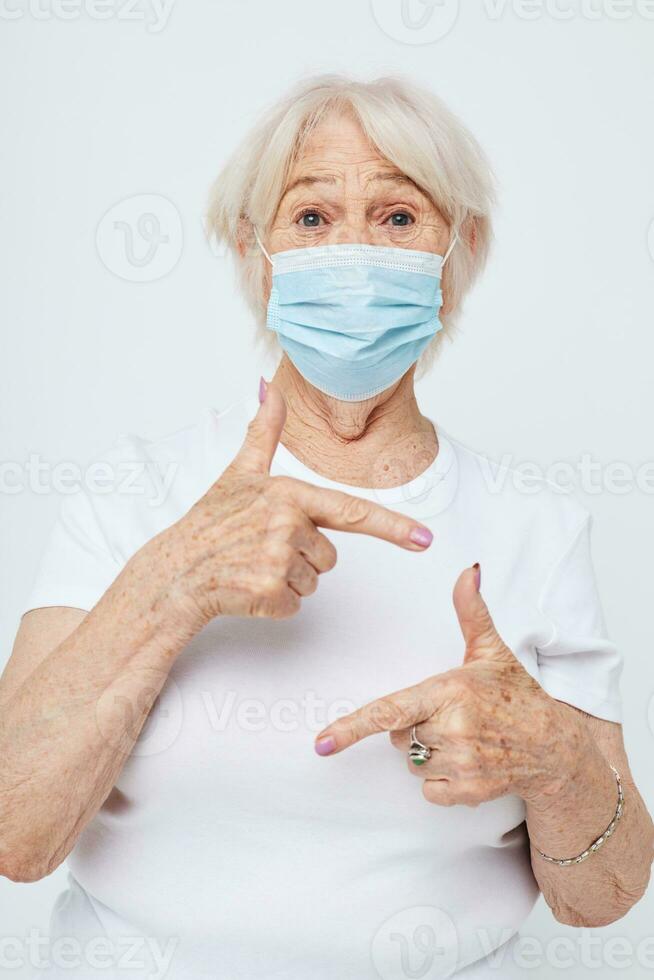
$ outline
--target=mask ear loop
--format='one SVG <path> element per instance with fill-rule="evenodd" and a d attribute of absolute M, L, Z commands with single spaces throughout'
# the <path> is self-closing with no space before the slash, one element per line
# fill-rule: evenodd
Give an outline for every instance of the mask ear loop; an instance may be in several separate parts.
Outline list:
<path fill-rule="evenodd" d="M 254 234 L 257 242 L 261 250 L 268 261 L 272 267 L 273 263 L 270 255 L 264 246 L 259 235 L 257 228 L 253 225 Z"/>
<path fill-rule="evenodd" d="M 253 224 L 253 229 L 256 241 L 267 260 L 272 265 L 274 264 L 270 255 L 263 244 L 257 229 Z M 451 254 L 455 246 L 459 240 L 458 232 L 455 232 L 448 248 L 444 256 L 441 264 L 441 268 L 443 267 Z"/>
<path fill-rule="evenodd" d="M 457 231 L 455 231 L 449 246 L 444 256 L 441 265 L 442 269 L 451 254 L 455 246 L 459 240 L 459 235 Z"/>

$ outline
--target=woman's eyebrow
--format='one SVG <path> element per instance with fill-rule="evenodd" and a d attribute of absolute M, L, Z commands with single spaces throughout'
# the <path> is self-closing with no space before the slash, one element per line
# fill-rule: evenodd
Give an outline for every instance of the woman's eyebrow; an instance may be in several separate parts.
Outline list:
<path fill-rule="evenodd" d="M 324 184 L 333 185 L 337 182 L 335 177 L 328 175 L 305 175 L 297 178 L 288 185 L 284 192 L 284 197 L 288 194 L 299 187 L 313 186 L 317 184 Z"/>
<path fill-rule="evenodd" d="M 367 179 L 366 183 L 381 182 L 390 182 L 404 184 L 409 186 L 423 193 L 418 185 L 412 179 L 402 172 L 379 171 L 373 174 Z"/>

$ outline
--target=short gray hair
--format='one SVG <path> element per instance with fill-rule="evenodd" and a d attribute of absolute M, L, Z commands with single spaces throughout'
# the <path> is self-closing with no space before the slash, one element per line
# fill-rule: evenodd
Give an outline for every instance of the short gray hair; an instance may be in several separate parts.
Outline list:
<path fill-rule="evenodd" d="M 491 212 L 495 197 L 493 174 L 484 153 L 471 133 L 437 96 L 396 77 L 384 77 L 366 83 L 339 75 L 323 75 L 304 80 L 267 111 L 228 160 L 212 187 L 208 212 L 208 232 L 235 253 L 241 287 L 258 324 L 261 337 L 274 346 L 277 338 L 265 329 L 266 307 L 264 296 L 265 260 L 261 252 L 253 247 L 255 227 L 264 235 L 275 216 L 293 165 L 312 131 L 332 111 L 351 112 L 378 151 L 419 186 L 461 238 L 445 266 L 443 287 L 446 292 L 448 312 L 442 315 L 443 328 L 421 357 L 421 370 L 431 362 L 441 337 L 452 333 L 463 299 L 485 265 L 492 239 Z"/>

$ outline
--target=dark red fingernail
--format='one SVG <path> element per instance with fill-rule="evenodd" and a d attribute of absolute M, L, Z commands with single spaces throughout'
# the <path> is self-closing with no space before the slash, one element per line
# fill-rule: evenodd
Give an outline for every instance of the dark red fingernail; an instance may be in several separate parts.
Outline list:
<path fill-rule="evenodd" d="M 260 379 L 258 397 L 261 405 L 265 400 L 267 392 L 267 387 L 265 379 L 264 380 L 263 375 Z"/>
<path fill-rule="evenodd" d="M 476 590 L 480 592 L 481 576 L 481 570 L 480 565 L 477 561 L 472 567 L 473 567 L 475 574 L 475 582 Z"/>

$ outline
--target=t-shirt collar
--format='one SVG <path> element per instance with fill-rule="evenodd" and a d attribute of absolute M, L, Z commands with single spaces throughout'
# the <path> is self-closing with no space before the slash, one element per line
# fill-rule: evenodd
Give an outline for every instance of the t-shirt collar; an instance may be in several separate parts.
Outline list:
<path fill-rule="evenodd" d="M 329 479 L 309 468 L 281 443 L 277 447 L 271 469 L 272 474 L 282 473 L 324 488 L 332 489 L 374 501 L 386 507 L 396 510 L 423 521 L 445 509 L 455 497 L 458 480 L 458 469 L 455 449 L 443 430 L 431 420 L 437 435 L 439 448 L 436 457 L 425 470 L 407 483 L 387 488 L 358 487 Z M 248 404 L 249 414 L 254 416 L 259 404 L 253 399 Z"/>

